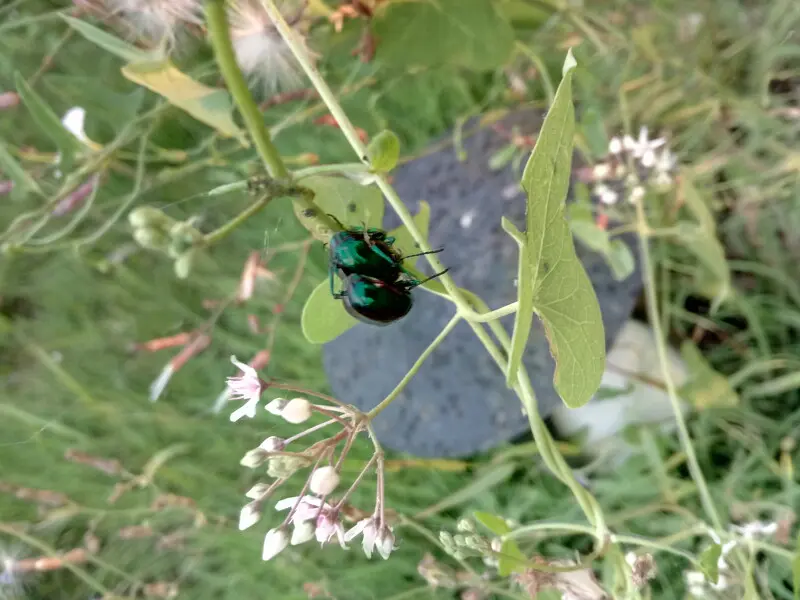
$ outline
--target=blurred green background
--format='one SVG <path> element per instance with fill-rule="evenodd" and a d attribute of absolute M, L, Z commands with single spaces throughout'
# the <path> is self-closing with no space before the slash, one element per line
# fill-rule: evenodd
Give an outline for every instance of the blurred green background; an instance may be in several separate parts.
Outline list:
<path fill-rule="evenodd" d="M 275 202 L 200 260 L 187 280 L 177 280 L 167 257 L 136 248 L 121 206 L 155 205 L 177 219 L 197 217 L 206 232 L 224 223 L 252 201 L 244 192 L 208 197 L 206 191 L 258 172 L 255 155 L 121 77 L 122 61 L 80 36 L 58 16 L 73 5 L 45 0 L 6 1 L 0 5 L 0 93 L 14 90 L 18 72 L 59 116 L 75 105 L 87 109 L 87 135 L 100 144 L 121 141 L 90 212 L 59 245 L 5 250 L 0 261 L 0 555 L 21 560 L 100 544 L 84 563 L 48 571 L 34 570 L 0 583 L 0 595 L 47 599 L 166 597 L 201 599 L 328 597 L 342 599 L 456 598 L 465 591 L 430 587 L 416 570 L 426 551 L 449 564 L 433 540 L 440 529 L 453 531 L 456 519 L 478 508 L 524 523 L 545 519 L 581 522 L 580 512 L 566 489 L 542 469 L 530 445 L 462 462 L 410 460 L 388 475 L 387 504 L 417 525 L 398 528 L 399 548 L 389 561 L 367 560 L 356 546 L 347 553 L 311 544 L 289 549 L 267 564 L 259 560 L 264 523 L 241 534 L 235 527 L 244 492 L 253 484 L 252 473 L 239 466 L 240 457 L 267 436 L 291 430 L 265 418 L 229 423 L 228 412 L 209 414 L 232 369 L 229 355 L 247 359 L 270 344 L 270 333 L 250 330 L 248 315 L 276 329 L 268 375 L 315 391 L 327 391 L 318 348 L 305 342 L 298 323 L 303 300 L 326 272 L 324 249 L 314 244 L 294 296 L 283 305 L 301 253 L 279 252 L 266 265 L 276 277 L 260 282 L 253 300 L 218 314 L 207 304 L 233 295 L 247 255 L 306 239 L 287 202 Z M 777 519 L 798 507 L 797 438 L 800 431 L 800 283 L 800 157 L 797 144 L 800 131 L 800 7 L 793 1 L 755 2 L 727 0 L 569 3 L 496 0 L 491 8 L 514 36 L 498 60 L 480 49 L 502 43 L 476 21 L 476 50 L 467 51 L 459 39 L 424 49 L 392 37 L 413 29 L 399 13 L 376 20 L 377 56 L 367 63 L 352 54 L 363 34 L 364 20 L 349 19 L 339 34 L 322 18 L 312 27 L 309 43 L 351 118 L 368 136 L 389 127 L 401 137 L 405 159 L 422 154 L 430 141 L 472 116 L 524 105 L 547 107 L 547 82 L 558 82 L 566 48 L 572 46 L 580 63 L 574 96 L 582 119 L 578 147 L 588 155 L 597 138 L 644 126 L 669 134 L 671 147 L 692 172 L 717 223 L 734 278 L 734 296 L 712 315 L 687 250 L 665 239 L 654 244 L 660 300 L 667 330 L 675 344 L 691 339 L 709 362 L 693 391 L 690 426 L 695 446 L 719 507 L 728 520 Z M 620 469 L 591 474 L 591 484 L 614 531 L 675 540 L 676 545 L 695 552 L 701 540 L 681 534 L 696 525 L 699 503 L 676 438 L 645 428 L 636 435 L 638 452 Z M 295 165 L 314 153 L 321 163 L 352 160 L 340 131 L 315 121 L 326 113 L 316 98 L 307 97 L 270 107 L 264 113 L 280 151 Z M 21 105 L 0 110 L 0 137 L 8 150 L 48 192 L 57 189 L 52 140 Z M 136 351 L 133 344 L 205 327 L 213 342 L 177 372 L 157 403 L 148 402 L 148 387 L 178 350 Z M 791 600 L 791 539 L 779 558 L 754 558 L 758 597 Z M 181 69 L 209 85 L 220 85 L 209 48 L 187 35 L 172 58 Z M 649 592 L 653 598 L 684 598 L 682 558 L 658 553 L 659 573 Z M 591 550 L 589 536 L 538 538 L 527 549 L 553 558 Z M 41 209 L 38 199 L 0 196 L 0 222 L 4 231 L 21 213 Z M 68 458 L 70 450 L 120 461 L 112 475 Z M 151 129 L 141 187 L 133 189 L 139 138 Z M 462 26 L 488 3 L 464 0 Z M 369 449 L 359 445 L 345 468 L 355 474 Z M 51 219 L 40 235 L 58 232 L 75 214 Z M 131 488 L 112 504 L 107 501 L 114 487 L 127 482 Z M 150 527 L 131 540 L 131 525 Z M 372 483 L 358 495 L 368 506 Z"/>

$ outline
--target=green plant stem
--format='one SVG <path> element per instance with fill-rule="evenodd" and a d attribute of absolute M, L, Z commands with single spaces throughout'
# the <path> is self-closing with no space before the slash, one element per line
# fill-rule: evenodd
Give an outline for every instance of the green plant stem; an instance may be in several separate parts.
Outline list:
<path fill-rule="evenodd" d="M 237 63 L 231 41 L 224 0 L 205 0 L 205 11 L 210 40 L 222 75 L 242 117 L 268 173 L 274 178 L 287 179 L 290 174 L 272 141 L 262 115 L 248 88 L 247 83 Z"/>
<path fill-rule="evenodd" d="M 217 229 L 203 236 L 202 245 L 206 247 L 212 246 L 229 235 L 233 231 L 265 207 L 270 201 L 274 199 L 274 196 L 267 194 L 252 204 L 242 211 L 232 219 Z"/>
<path fill-rule="evenodd" d="M 402 391 L 419 370 L 425 361 L 455 327 L 461 321 L 461 317 L 457 312 L 437 336 L 421 354 L 415 363 L 397 385 L 380 403 L 367 413 L 367 418 L 372 419 L 385 409 Z"/>
<path fill-rule="evenodd" d="M 688 430 L 677 393 L 675 384 L 671 374 L 661 324 L 655 287 L 653 270 L 648 240 L 646 236 L 639 236 L 639 243 L 642 262 L 647 308 L 649 320 L 654 332 L 658 357 L 667 393 L 669 397 L 676 422 L 680 441 L 686 456 L 687 464 L 692 478 L 697 488 L 705 512 L 716 530 L 722 531 L 722 524 L 698 461 Z M 644 208 L 646 197 L 635 204 L 638 223 L 642 230 L 649 231 Z"/>
<path fill-rule="evenodd" d="M 342 163 L 340 164 L 316 165 L 307 167 L 294 171 L 293 175 L 296 180 L 316 175 L 331 174 L 345 174 L 349 173 L 360 174 L 368 174 L 369 170 L 367 166 L 361 163 Z"/>
<path fill-rule="evenodd" d="M 532 431 L 545 463 L 570 489 L 596 531 L 598 545 L 603 546 L 607 542 L 608 534 L 602 513 L 595 499 L 577 481 L 555 445 L 540 416 L 534 390 L 523 367 L 520 372 L 515 389 L 528 413 Z M 330 88 L 309 60 L 301 43 L 276 6 L 274 0 L 260 0 L 279 32 L 333 116 L 353 149 L 362 161 L 369 166 L 364 146 L 357 135 L 355 129 Z M 439 279 L 458 309 L 457 316 L 464 318 L 499 368 L 505 373 L 506 358 L 481 324 L 475 321 L 483 316 L 472 309 L 468 301 L 449 275 L 445 273 Z M 421 253 L 431 251 L 428 242 L 414 222 L 413 217 L 386 178 L 382 175 L 376 177 L 376 183 L 417 244 Z M 510 342 L 507 334 L 497 320 L 490 320 L 489 325 L 506 348 Z M 429 254 L 424 256 L 435 272 L 443 271 L 444 267 L 435 254 Z"/>

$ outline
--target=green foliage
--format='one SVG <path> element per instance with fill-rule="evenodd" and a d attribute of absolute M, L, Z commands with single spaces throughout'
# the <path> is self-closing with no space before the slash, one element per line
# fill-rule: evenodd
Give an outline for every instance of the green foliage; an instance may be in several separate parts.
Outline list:
<path fill-rule="evenodd" d="M 715 584 L 719 581 L 719 571 L 718 562 L 722 552 L 722 546 L 719 544 L 713 543 L 702 552 L 699 557 L 699 564 L 703 573 L 709 581 Z"/>
<path fill-rule="evenodd" d="M 556 364 L 554 385 L 567 406 L 576 407 L 588 402 L 599 385 L 605 362 L 603 326 L 598 303 L 590 282 L 576 255 L 565 215 L 565 203 L 570 174 L 574 128 L 574 109 L 572 104 L 571 85 L 575 62 L 570 52 L 565 62 L 563 79 L 537 139 L 536 144 L 523 174 L 522 184 L 528 196 L 524 245 L 520 234 L 509 231 L 509 222 L 503 225 L 520 243 L 519 307 L 516 314 L 507 378 L 509 385 L 515 382 L 530 331 L 534 312 L 541 318 Z"/>
<path fill-rule="evenodd" d="M 400 141 L 396 134 L 385 129 L 372 139 L 367 149 L 367 155 L 370 164 L 375 171 L 380 172 L 389 172 L 396 166 L 400 155 Z"/>
<path fill-rule="evenodd" d="M 376 58 L 387 66 L 401 68 L 416 66 L 433 67 L 443 65 L 455 65 L 476 70 L 491 70 L 505 63 L 511 53 L 514 41 L 513 30 L 491 0 L 423 0 L 415 2 L 402 2 L 390 3 L 374 20 L 375 34 L 380 41 Z"/>

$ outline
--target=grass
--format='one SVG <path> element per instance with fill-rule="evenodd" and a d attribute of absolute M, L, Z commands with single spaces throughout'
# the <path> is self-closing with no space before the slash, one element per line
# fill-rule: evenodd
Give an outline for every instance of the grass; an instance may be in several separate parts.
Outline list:
<path fill-rule="evenodd" d="M 75 573 L 66 568 L 24 576 L 24 598 L 87 598 L 90 593 L 155 594 L 154 582 L 178 583 L 185 598 L 308 598 L 302 584 L 315 584 L 337 599 L 453 598 L 453 590 L 429 588 L 416 571 L 425 551 L 449 561 L 418 529 L 402 526 L 400 547 L 390 561 L 368 562 L 355 548 L 348 553 L 308 546 L 288 550 L 271 564 L 259 561 L 262 525 L 242 534 L 234 526 L 251 474 L 237 464 L 245 451 L 282 427 L 262 419 L 234 424 L 207 411 L 232 370 L 228 356 L 248 357 L 265 347 L 267 336 L 249 331 L 248 314 L 270 322 L 298 260 L 295 253 L 278 254 L 269 264 L 282 284 L 265 284 L 248 305 L 230 307 L 213 324 L 213 344 L 179 371 L 158 403 L 147 402 L 147 388 L 174 351 L 133 352 L 130 344 L 203 326 L 211 316 L 202 301 L 229 297 L 236 287 L 240 268 L 251 249 L 266 250 L 305 237 L 287 205 L 275 202 L 197 265 L 188 281 L 177 281 L 165 257 L 139 251 L 120 264 L 108 259 L 131 242 L 127 224 L 120 222 L 95 244 L 53 253 L 6 255 L 0 259 L 0 462 L 2 473 L 0 549 L 29 557 L 63 552 L 83 544 L 88 531 L 100 541 L 100 550 Z M 722 518 L 731 522 L 778 518 L 798 505 L 797 438 L 800 431 L 798 240 L 798 118 L 789 116 L 799 105 L 796 33 L 800 12 L 790 1 L 764 6 L 721 0 L 705 0 L 690 8 L 664 0 L 643 6 L 606 2 L 519 28 L 521 38 L 533 46 L 556 81 L 565 40 L 572 39 L 581 68 L 576 91 L 580 112 L 597 109 L 609 134 L 643 124 L 668 131 L 674 148 L 697 177 L 716 217 L 734 276 L 735 296 L 713 315 L 699 285 L 697 263 L 681 246 L 665 241 L 654 245 L 664 322 L 673 341 L 693 340 L 716 371 L 727 377 L 741 398 L 735 407 L 710 407 L 692 414 L 689 430 Z M 583 523 L 569 493 L 525 453 L 498 451 L 468 464 L 414 462 L 389 475 L 388 505 L 403 514 L 433 533 L 453 530 L 457 518 L 481 509 L 525 524 L 543 520 Z M 408 76 L 354 63 L 347 53 L 354 32 L 347 29 L 337 41 L 327 66 L 333 83 L 356 92 L 345 96 L 345 106 L 355 123 L 373 134 L 387 125 L 399 134 L 410 156 L 465 116 L 511 104 L 503 78 L 440 68 Z M 118 76 L 119 62 L 49 18 L 7 29 L 0 38 L 0 90 L 11 89 L 18 70 L 61 116 L 73 104 L 88 107 L 91 137 L 108 144 L 117 130 L 122 97 L 135 102 L 135 89 Z M 664 541 L 694 554 L 708 539 L 697 535 L 700 507 L 675 438 L 646 429 L 638 434 L 638 452 L 620 470 L 594 472 L 589 479 L 613 531 Z M 161 107 L 151 143 L 171 151 L 147 167 L 147 187 L 135 203 L 160 206 L 177 219 L 199 214 L 207 231 L 236 214 L 249 200 L 242 195 L 203 197 L 207 190 L 252 172 L 252 155 L 225 141 L 214 141 L 220 159 L 197 169 L 210 141 L 208 131 L 178 111 Z M 318 349 L 304 342 L 298 324 L 302 300 L 325 273 L 323 249 L 315 245 L 296 293 L 281 315 L 268 375 L 323 392 L 326 386 Z M 313 100 L 271 108 L 270 123 L 292 122 L 275 139 L 285 156 L 314 152 L 324 161 L 347 160 L 347 149 L 337 129 L 313 125 L 320 106 Z M 760 597 L 791 600 L 790 544 L 756 555 Z M 130 187 L 131 159 L 124 159 L 76 234 L 91 233 L 112 214 Z M 0 115 L 0 137 L 18 150 L 28 146 L 54 152 L 48 138 L 16 110 Z M 652 598 L 683 598 L 685 559 L 660 552 Z M 588 535 L 533 536 L 522 547 L 551 558 L 592 549 Z M 114 476 L 63 458 L 68 448 L 121 461 L 125 472 Z M 14 495 L 20 487 L 61 492 L 71 501 L 50 510 Z M 166 453 L 152 477 L 111 505 L 106 501 L 114 486 L 140 474 Z M 28 0 L 15 20 L 54 10 L 55 2 Z M 29 207 L 5 197 L 0 205 L 0 222 L 6 223 Z M 155 534 L 141 539 L 121 539 L 122 528 L 149 525 Z M 193 500 L 164 508 L 151 505 L 166 493 Z M 704 16 L 699 34 L 686 37 L 690 12 Z M 542 105 L 546 93 L 533 78 L 528 99 Z M 359 446 L 347 468 L 355 472 L 368 450 Z M 207 74 L 209 56 L 199 53 L 191 64 Z M 509 68 L 526 73 L 529 59 L 518 56 Z M 41 70 L 44 55 L 53 59 Z"/>

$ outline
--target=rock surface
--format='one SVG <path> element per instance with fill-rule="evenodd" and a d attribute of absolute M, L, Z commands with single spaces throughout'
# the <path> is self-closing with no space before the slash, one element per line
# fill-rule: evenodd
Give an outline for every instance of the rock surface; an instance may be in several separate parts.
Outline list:
<path fill-rule="evenodd" d="M 431 246 L 445 248 L 440 256 L 458 285 L 479 294 L 492 309 L 515 301 L 518 251 L 516 243 L 500 228 L 501 216 L 507 217 L 524 230 L 525 196 L 518 184 L 521 173 L 510 168 L 492 172 L 488 165 L 489 156 L 508 143 L 508 137 L 486 127 L 463 141 L 467 159 L 461 163 L 452 145 L 405 164 L 393 173 L 395 189 L 415 213 L 419 199 L 431 204 Z M 373 421 L 378 438 L 389 449 L 427 457 L 464 457 L 512 440 L 529 430 L 516 395 L 506 387 L 504 377 L 464 322 L 438 347 L 394 403 Z M 361 323 L 324 347 L 324 365 L 335 396 L 364 410 L 374 407 L 397 384 L 454 313 L 452 304 L 420 289 L 414 292 L 414 306 L 409 316 L 383 329 Z M 616 282 L 602 257 L 576 243 L 577 250 L 598 295 L 604 320 L 607 348 L 630 315 L 642 287 L 639 268 L 623 282 Z M 561 402 L 552 385 L 554 365 L 541 325 L 535 323 L 524 359 L 536 391 L 541 412 L 545 417 Z M 535 133 L 541 125 L 541 114 L 523 110 L 505 117 L 500 123 L 507 132 L 515 124 L 525 133 Z M 388 214 L 384 228 L 389 229 L 400 224 L 395 214 Z M 513 315 L 502 320 L 510 334 L 513 324 Z M 632 237 L 624 240 L 634 250 Z"/>

